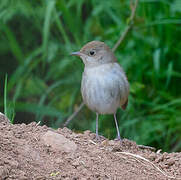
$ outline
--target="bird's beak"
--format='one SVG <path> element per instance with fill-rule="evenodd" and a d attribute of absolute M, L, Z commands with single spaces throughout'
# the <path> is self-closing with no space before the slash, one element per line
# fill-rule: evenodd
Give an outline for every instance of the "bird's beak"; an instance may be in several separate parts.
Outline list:
<path fill-rule="evenodd" d="M 81 54 L 78 50 L 78 52 L 73 52 L 69 55 L 75 56 L 79 56 L 80 58 Z"/>

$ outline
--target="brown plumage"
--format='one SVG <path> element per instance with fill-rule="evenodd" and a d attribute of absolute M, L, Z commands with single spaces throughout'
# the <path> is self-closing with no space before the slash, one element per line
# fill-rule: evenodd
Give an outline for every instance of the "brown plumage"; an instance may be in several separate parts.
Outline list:
<path fill-rule="evenodd" d="M 118 139 L 120 139 L 120 135 L 118 126 L 116 118 L 116 112 L 121 104 L 122 109 L 126 109 L 128 102 L 129 88 L 129 84 L 126 76 L 123 70 L 117 61 L 117 60 L 110 48 L 104 43 L 99 41 L 92 41 L 83 46 L 79 52 L 72 53 L 72 54 L 80 57 L 84 63 L 85 66 L 82 78 L 81 89 L 82 96 L 85 103 L 92 111 L 96 112 L 96 137 L 99 138 L 98 133 L 98 114 L 114 114 L 115 124 L 116 122 L 117 133 Z"/>

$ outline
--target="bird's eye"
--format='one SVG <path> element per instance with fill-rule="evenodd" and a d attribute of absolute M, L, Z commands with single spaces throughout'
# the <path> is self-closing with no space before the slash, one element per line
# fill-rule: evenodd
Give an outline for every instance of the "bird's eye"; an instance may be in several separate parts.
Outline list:
<path fill-rule="evenodd" d="M 96 53 L 95 50 L 91 50 L 89 53 L 90 56 L 96 55 L 94 54 Z"/>

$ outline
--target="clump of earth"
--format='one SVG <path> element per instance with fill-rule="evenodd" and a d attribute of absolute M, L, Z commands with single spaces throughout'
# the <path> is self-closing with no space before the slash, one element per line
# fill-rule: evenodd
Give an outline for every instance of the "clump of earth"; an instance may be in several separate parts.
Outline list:
<path fill-rule="evenodd" d="M 95 141 L 95 134 L 87 130 L 83 133 L 76 133 L 67 128 L 54 130 L 46 126 L 40 126 L 34 122 L 28 125 L 22 124 L 11 124 L 3 114 L 0 114 L 0 180 L 10 180 L 14 179 L 19 180 L 29 180 L 34 179 L 38 180 L 53 179 L 57 180 L 62 179 L 81 179 L 116 179 L 129 180 L 136 179 L 140 180 L 145 179 L 156 180 L 177 179 L 181 179 L 181 153 L 170 153 L 157 151 L 146 147 L 138 146 L 135 142 L 125 139 L 122 140 L 122 142 L 114 140 L 109 140 L 103 137 L 102 137 L 100 142 Z"/>

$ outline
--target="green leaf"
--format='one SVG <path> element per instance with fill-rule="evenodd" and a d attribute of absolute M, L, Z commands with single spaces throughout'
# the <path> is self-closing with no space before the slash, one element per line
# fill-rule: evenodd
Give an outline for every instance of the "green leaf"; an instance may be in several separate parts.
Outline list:
<path fill-rule="evenodd" d="M 44 53 L 46 56 L 47 49 L 48 41 L 50 30 L 50 24 L 52 17 L 53 16 L 51 16 L 55 6 L 55 0 L 47 0 L 46 2 L 46 6 L 45 17 L 43 31 L 43 46 L 42 44 Z"/>
<path fill-rule="evenodd" d="M 154 67 L 156 73 L 159 73 L 160 69 L 160 49 L 156 49 L 153 55 L 153 59 Z"/>
<path fill-rule="evenodd" d="M 11 51 L 16 58 L 19 64 L 22 64 L 24 59 L 24 56 L 19 44 L 14 34 L 8 26 L 9 25 L 7 25 L 0 23 L 0 25 L 3 30 L 6 35 L 10 49 L 11 49 Z"/>

